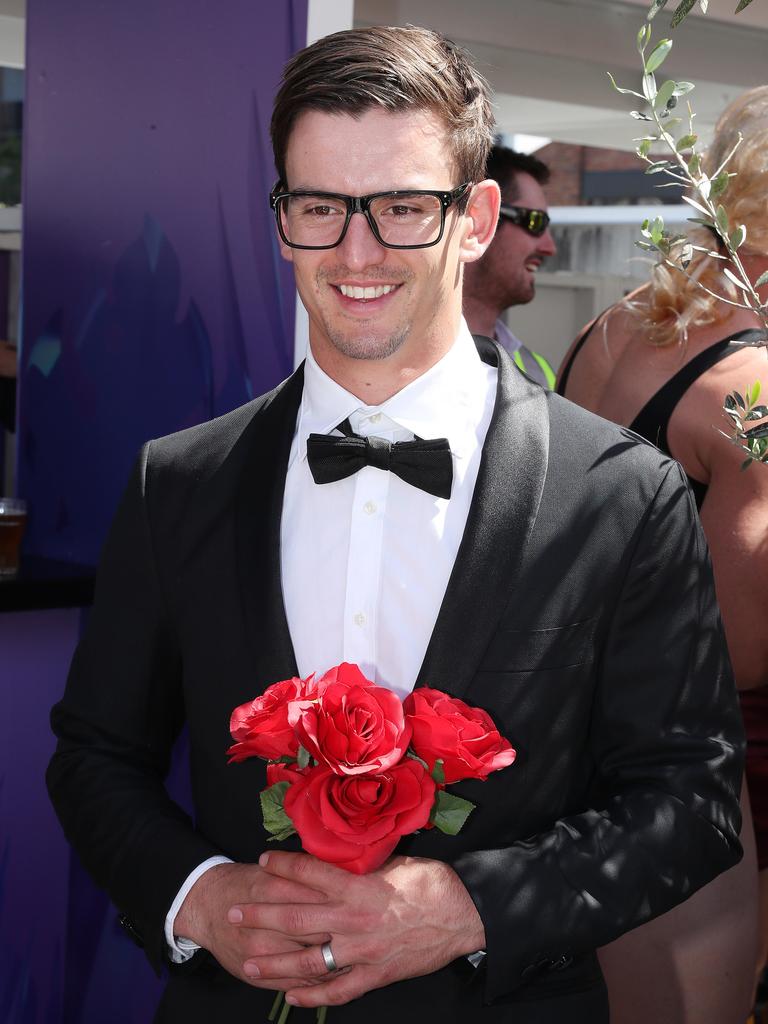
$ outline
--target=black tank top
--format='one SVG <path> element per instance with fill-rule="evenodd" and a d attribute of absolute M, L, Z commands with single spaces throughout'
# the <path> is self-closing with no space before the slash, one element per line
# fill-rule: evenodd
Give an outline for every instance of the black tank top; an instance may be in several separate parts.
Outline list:
<path fill-rule="evenodd" d="M 744 329 L 712 344 L 688 362 L 655 393 L 636 415 L 628 428 L 650 441 L 663 452 L 671 456 L 667 435 L 668 426 L 674 409 L 690 386 L 707 370 L 749 342 L 764 337 L 763 332 L 757 329 Z M 601 313 L 578 340 L 569 358 L 561 369 L 557 390 L 559 394 L 564 395 L 568 378 L 575 358 L 596 325 L 603 318 Z M 708 484 L 687 476 L 698 508 L 702 506 L 707 490 Z"/>

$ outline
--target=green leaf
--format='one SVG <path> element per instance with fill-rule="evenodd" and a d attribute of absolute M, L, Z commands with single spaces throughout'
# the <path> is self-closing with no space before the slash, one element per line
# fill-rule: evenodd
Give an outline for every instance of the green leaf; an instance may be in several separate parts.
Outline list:
<path fill-rule="evenodd" d="M 631 95 L 640 98 L 644 98 L 641 94 L 633 90 L 620 87 L 618 85 L 610 72 L 606 72 L 614 89 L 618 92 L 625 95 Z"/>
<path fill-rule="evenodd" d="M 437 790 L 436 799 L 432 814 L 431 819 L 436 828 L 448 835 L 456 835 L 460 831 L 474 807 L 472 803 L 444 790 Z"/>
<path fill-rule="evenodd" d="M 271 836 L 274 841 L 283 840 L 294 834 L 295 830 L 293 823 L 286 813 L 283 804 L 285 794 L 290 785 L 289 781 L 280 781 L 260 792 L 260 798 L 264 828 Z"/>
<path fill-rule="evenodd" d="M 642 139 L 636 151 L 638 155 L 642 158 L 646 157 L 650 151 L 651 141 L 650 139 Z"/>
<path fill-rule="evenodd" d="M 644 172 L 646 174 L 655 174 L 670 169 L 672 166 L 669 161 L 663 159 L 662 161 L 654 162 L 647 166 Z"/>
<path fill-rule="evenodd" d="M 696 144 L 698 137 L 696 134 L 687 134 L 678 139 L 676 145 L 677 151 L 680 152 L 684 150 L 689 149 Z"/>
<path fill-rule="evenodd" d="M 642 57 L 643 51 L 650 41 L 650 27 L 647 22 L 646 22 L 637 34 L 637 51 Z M 662 0 L 662 7 L 666 4 L 668 0 Z M 649 18 L 653 17 L 653 14 L 648 14 Z"/>
<path fill-rule="evenodd" d="M 649 115 L 636 110 L 630 111 L 630 116 L 637 120 L 648 122 L 653 121 L 653 118 Z"/>
<path fill-rule="evenodd" d="M 736 403 L 742 410 L 746 410 L 746 404 L 744 399 L 740 393 L 735 390 L 732 395 Z"/>
<path fill-rule="evenodd" d="M 721 171 L 711 182 L 711 194 L 713 198 L 722 194 L 726 189 L 730 180 L 730 176 L 727 171 Z"/>
<path fill-rule="evenodd" d="M 735 274 L 728 267 L 724 267 L 723 270 L 724 275 L 735 285 L 746 292 L 748 289 L 747 285 Z"/>
<path fill-rule="evenodd" d="M 444 761 L 441 759 L 437 759 L 431 774 L 433 779 L 438 786 L 445 785 Z"/>
<path fill-rule="evenodd" d="M 642 81 L 642 88 L 644 97 L 648 100 L 649 103 L 653 103 L 657 92 L 656 80 L 654 74 L 644 74 Z"/>
<path fill-rule="evenodd" d="M 696 0 L 681 0 L 672 17 L 671 22 L 671 28 L 677 28 L 695 5 Z"/>
<path fill-rule="evenodd" d="M 650 8 L 646 16 L 649 22 L 658 12 L 666 6 L 668 0 L 653 0 Z M 648 34 L 650 37 L 650 25 L 648 25 Z"/>
<path fill-rule="evenodd" d="M 768 284 L 768 271 L 763 272 L 754 283 L 754 287 L 756 288 L 760 287 L 765 284 Z"/>
<path fill-rule="evenodd" d="M 683 196 L 683 201 L 694 208 L 699 211 L 706 216 L 709 216 L 708 211 L 699 203 L 695 200 L 688 196 Z"/>
<path fill-rule="evenodd" d="M 308 766 L 310 761 L 310 754 L 303 746 L 299 745 L 298 748 L 297 760 L 298 766 L 302 770 Z"/>
<path fill-rule="evenodd" d="M 657 247 L 663 236 L 664 230 L 664 220 L 659 216 L 654 219 L 650 229 L 650 234 L 651 240 Z"/>
<path fill-rule="evenodd" d="M 664 61 L 672 48 L 673 42 L 669 39 L 662 39 L 651 52 L 645 64 L 644 70 L 648 74 L 653 73 Z"/>
<path fill-rule="evenodd" d="M 753 0 L 739 0 L 738 6 L 736 8 L 734 13 L 738 14 L 748 6 Z"/>
<path fill-rule="evenodd" d="M 745 437 L 752 441 L 765 438 L 768 438 L 768 424 L 764 424 L 759 426 L 751 428 L 745 432 Z"/>
<path fill-rule="evenodd" d="M 751 406 L 754 406 L 760 396 L 761 390 L 761 382 L 759 379 L 754 382 L 749 392 L 749 402 Z M 768 415 L 768 410 L 762 413 L 761 417 L 767 415 Z M 765 407 L 756 407 L 759 409 L 765 409 Z"/>
<path fill-rule="evenodd" d="M 715 224 L 711 219 L 698 217 L 686 218 L 689 222 L 698 224 L 710 229 L 715 229 Z"/>
<path fill-rule="evenodd" d="M 634 245 L 642 249 L 647 251 L 651 251 L 654 247 L 649 243 L 642 240 L 635 240 Z"/>
<path fill-rule="evenodd" d="M 677 81 L 673 95 L 676 97 L 680 97 L 689 93 L 695 88 L 695 84 L 687 81 Z"/>
<path fill-rule="evenodd" d="M 716 219 L 718 227 L 723 235 L 727 236 L 729 232 L 729 227 L 727 213 L 725 209 L 722 205 L 718 205 L 716 211 Z"/>
<path fill-rule="evenodd" d="M 697 153 L 693 153 L 688 162 L 688 170 L 694 176 L 699 174 L 701 167 L 701 156 Z"/>
<path fill-rule="evenodd" d="M 747 230 L 745 225 L 740 225 L 732 231 L 730 235 L 730 242 L 733 249 L 737 249 L 742 245 L 746 238 Z"/>
<path fill-rule="evenodd" d="M 658 90 L 653 104 L 655 109 L 665 109 L 671 99 L 675 84 L 673 80 L 666 80 Z"/>

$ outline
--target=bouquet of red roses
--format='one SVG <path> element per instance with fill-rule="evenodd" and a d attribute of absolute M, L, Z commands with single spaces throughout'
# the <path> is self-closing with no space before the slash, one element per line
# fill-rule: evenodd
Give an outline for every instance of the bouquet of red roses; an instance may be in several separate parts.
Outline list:
<path fill-rule="evenodd" d="M 305 851 L 359 875 L 376 869 L 388 858 L 403 835 L 434 827 L 455 836 L 475 805 L 446 791 L 445 786 L 469 778 L 485 780 L 490 773 L 513 763 L 516 751 L 499 733 L 487 712 L 437 690 L 424 687 L 414 690 L 403 703 L 393 692 L 369 681 L 355 664 L 341 663 L 316 680 L 314 675 L 274 683 L 260 696 L 234 709 L 229 727 L 235 742 L 228 750 L 231 764 L 256 756 L 267 760 L 267 786 L 261 794 L 264 827 L 274 841 L 298 833 Z"/>

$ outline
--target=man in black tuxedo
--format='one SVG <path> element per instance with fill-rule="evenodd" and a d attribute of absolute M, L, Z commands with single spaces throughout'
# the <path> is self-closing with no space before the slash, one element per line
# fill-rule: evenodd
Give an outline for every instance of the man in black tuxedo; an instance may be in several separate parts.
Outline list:
<path fill-rule="evenodd" d="M 481 177 L 493 131 L 487 88 L 462 52 L 431 31 L 409 29 L 360 29 L 324 38 L 291 60 L 274 109 L 273 138 L 279 181 L 271 197 L 283 248 L 310 316 L 310 349 L 305 364 L 277 389 L 220 419 L 145 446 L 103 552 L 93 613 L 52 722 L 60 740 L 47 779 L 65 831 L 156 967 L 172 964 L 158 1021 L 262 1020 L 277 989 L 286 989 L 297 1020 L 314 1020 L 314 1006 L 331 1005 L 332 1022 L 382 1021 L 606 1022 L 609 1010 L 594 948 L 673 906 L 740 858 L 738 803 L 743 738 L 704 543 L 682 472 L 652 446 L 539 388 L 491 341 L 471 338 L 461 318 L 462 267 L 483 254 L 498 222 L 499 186 Z M 488 710 L 518 753 L 515 765 L 455 789 L 478 805 L 458 837 L 428 831 L 406 838 L 382 869 L 354 876 L 292 848 L 267 850 L 257 795 L 266 783 L 262 761 L 227 766 L 229 713 L 273 682 L 344 661 L 356 661 L 371 678 L 402 693 L 429 683 Z M 163 784 L 171 748 L 184 722 L 189 727 L 194 823 L 169 799 Z M 358 473 L 336 453 L 322 466 L 308 451 L 310 434 L 363 436 Z M 416 478 L 399 465 L 397 442 L 444 437 L 433 465 Z"/>

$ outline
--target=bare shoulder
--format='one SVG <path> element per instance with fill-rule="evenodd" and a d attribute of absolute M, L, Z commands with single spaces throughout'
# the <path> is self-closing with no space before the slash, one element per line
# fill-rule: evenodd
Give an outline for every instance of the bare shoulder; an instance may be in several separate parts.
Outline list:
<path fill-rule="evenodd" d="M 728 431 L 730 422 L 723 411 L 723 405 L 726 395 L 734 391 L 743 394 L 756 383 L 760 382 L 762 395 L 768 398 L 768 353 L 764 347 L 745 347 L 740 351 L 732 353 L 701 375 L 690 387 L 681 400 L 670 423 L 670 445 L 677 459 L 699 468 L 693 475 L 712 483 L 715 474 L 737 472 L 743 460 L 743 453 L 739 447 L 729 442 L 720 431 Z M 768 496 L 768 471 L 756 475 L 765 478 L 766 496 Z"/>

